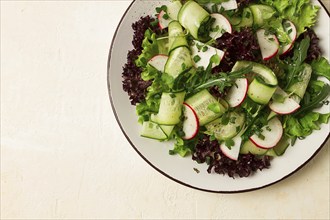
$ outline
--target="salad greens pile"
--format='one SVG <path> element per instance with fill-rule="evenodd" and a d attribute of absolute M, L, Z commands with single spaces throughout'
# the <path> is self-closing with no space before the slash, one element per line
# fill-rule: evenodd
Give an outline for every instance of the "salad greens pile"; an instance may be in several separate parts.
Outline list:
<path fill-rule="evenodd" d="M 297 139 L 303 139 L 329 122 L 330 113 L 319 113 L 318 108 L 329 104 L 328 97 L 330 93 L 330 65 L 328 59 L 320 55 L 312 60 L 308 59 L 313 41 L 308 33 L 315 26 L 320 8 L 314 5 L 308 0 L 260 0 L 250 1 L 246 4 L 233 0 L 195 0 L 183 1 L 175 0 L 156 9 L 157 20 L 152 25 L 158 25 L 162 30 L 161 35 L 149 29 L 145 31 L 141 54 L 135 59 L 135 65 L 142 69 L 141 78 L 145 81 L 150 81 L 151 85 L 147 89 L 145 99 L 135 107 L 142 127 L 141 136 L 162 141 L 175 140 L 174 147 L 169 153 L 184 156 L 194 153 L 196 146 L 206 135 L 212 141 L 217 140 L 224 155 L 233 160 L 239 160 L 239 156 L 243 154 L 266 155 L 274 157 L 283 155 L 289 145 L 294 145 Z M 239 36 L 247 28 L 252 33 L 260 49 L 254 60 L 242 60 L 231 57 L 225 46 L 217 47 L 226 36 Z M 230 71 L 217 71 L 228 59 L 235 64 Z"/>

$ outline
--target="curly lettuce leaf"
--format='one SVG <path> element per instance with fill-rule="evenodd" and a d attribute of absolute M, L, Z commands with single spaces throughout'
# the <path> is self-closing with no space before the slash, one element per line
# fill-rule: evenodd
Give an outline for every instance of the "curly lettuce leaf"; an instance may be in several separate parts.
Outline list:
<path fill-rule="evenodd" d="M 154 56 L 158 54 L 159 54 L 158 47 L 157 39 L 156 38 L 156 34 L 151 31 L 152 30 L 147 29 L 144 35 L 144 39 L 142 43 L 142 48 L 143 48 L 142 52 L 139 56 L 135 63 L 137 66 L 138 67 L 145 67 L 147 66 L 147 62 Z"/>
<path fill-rule="evenodd" d="M 310 4 L 306 4 L 302 6 L 301 10 L 299 10 L 298 15 L 301 15 L 299 16 L 298 17 L 296 12 L 293 12 L 285 14 L 285 17 L 290 20 L 294 23 L 297 29 L 297 34 L 298 36 L 305 31 L 306 27 L 307 28 L 313 27 L 316 22 L 317 15 L 320 8 L 316 6 Z M 301 0 L 297 0 L 299 1 Z"/>
<path fill-rule="evenodd" d="M 159 76 L 160 72 L 155 68 L 152 66 L 148 64 L 147 63 L 146 67 L 141 74 L 141 77 L 144 81 L 148 81 L 154 79 Z"/>
<path fill-rule="evenodd" d="M 317 75 L 318 76 L 322 76 L 330 80 L 330 66 L 329 62 L 326 58 L 322 57 L 318 59 L 312 61 L 311 65 L 313 70 L 313 74 Z"/>
<path fill-rule="evenodd" d="M 200 135 L 202 135 L 202 133 L 197 135 L 196 137 L 190 140 L 183 140 L 182 138 L 182 134 L 179 133 L 183 132 L 180 130 L 180 126 L 183 126 L 181 125 L 174 127 L 175 131 L 173 132 L 173 136 L 175 140 L 174 148 L 171 150 L 169 150 L 169 154 L 172 155 L 178 154 L 182 157 L 184 157 L 189 155 L 193 152 L 195 147 L 197 143 L 200 138 Z"/>
<path fill-rule="evenodd" d="M 285 131 L 286 134 L 291 137 L 296 137 L 301 138 L 306 137 L 311 134 L 314 130 L 320 130 L 320 126 L 323 122 L 325 124 L 329 123 L 330 113 L 326 114 L 323 114 L 315 112 L 309 112 L 309 113 L 302 117 L 295 117 L 291 115 L 287 116 L 285 119 L 284 127 Z"/>
<path fill-rule="evenodd" d="M 285 19 L 292 21 L 295 25 L 297 30 L 297 34 L 298 36 L 306 30 L 304 29 L 314 26 L 314 25 L 316 21 L 318 10 L 319 12 L 320 7 L 312 5 L 310 1 L 311 0 L 292 0 L 288 1 L 278 0 L 262 0 L 261 2 L 264 4 L 268 5 L 275 8 L 278 11 L 280 18 Z"/>

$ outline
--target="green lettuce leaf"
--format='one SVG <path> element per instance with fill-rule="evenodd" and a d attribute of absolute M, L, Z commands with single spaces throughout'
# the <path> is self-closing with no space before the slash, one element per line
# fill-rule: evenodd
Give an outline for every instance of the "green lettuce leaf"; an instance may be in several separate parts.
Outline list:
<path fill-rule="evenodd" d="M 311 65 L 313 70 L 313 74 L 318 75 L 316 76 L 321 76 L 326 77 L 329 81 L 330 79 L 330 66 L 329 62 L 326 58 L 322 57 L 318 59 L 312 61 Z"/>
<path fill-rule="evenodd" d="M 158 47 L 157 39 L 156 38 L 156 34 L 152 32 L 152 31 L 148 29 L 145 33 L 144 36 L 145 37 L 142 43 L 142 47 L 143 49 L 141 54 L 135 62 L 135 64 L 139 67 L 145 67 L 147 66 L 147 62 L 154 56 L 158 54 L 159 54 Z"/>
<path fill-rule="evenodd" d="M 290 38 L 287 32 L 285 31 L 282 22 L 283 24 L 283 20 L 279 18 L 275 18 L 274 20 L 273 16 L 271 20 L 270 18 L 266 23 L 265 21 L 264 27 L 272 32 L 274 32 L 280 42 L 286 44 L 291 42 Z"/>
<path fill-rule="evenodd" d="M 155 68 L 152 66 L 148 64 L 147 63 L 146 67 L 141 74 L 141 78 L 146 81 L 148 81 L 154 79 L 159 76 L 160 72 Z"/>
<path fill-rule="evenodd" d="M 291 115 L 285 117 L 284 129 L 286 134 L 291 137 L 296 137 L 301 138 L 305 137 L 309 135 L 314 131 L 312 130 L 320 130 L 320 126 L 323 122 L 325 124 L 329 123 L 330 113 L 326 114 L 323 114 L 315 112 L 309 112 L 309 113 L 302 117 L 295 117 Z"/>
<path fill-rule="evenodd" d="M 286 1 L 280 0 L 261 0 L 262 3 L 270 6 L 275 8 L 278 12 L 281 19 L 286 19 L 292 21 L 295 25 L 297 30 L 297 34 L 298 36 L 305 31 L 305 28 L 314 26 L 315 22 L 316 22 L 317 14 L 320 8 L 320 7 L 312 5 L 310 0 L 290 0 Z"/>
<path fill-rule="evenodd" d="M 301 10 L 297 10 L 299 11 L 297 12 L 292 12 L 292 14 L 286 14 L 285 17 L 290 20 L 294 23 L 297 29 L 297 34 L 298 36 L 305 31 L 305 28 L 309 28 L 313 26 L 316 22 L 317 15 L 320 8 L 316 6 L 310 4 L 306 4 L 301 7 Z M 297 13 L 298 13 L 299 16 L 297 16 Z M 301 0 L 296 0 L 299 1 Z"/>

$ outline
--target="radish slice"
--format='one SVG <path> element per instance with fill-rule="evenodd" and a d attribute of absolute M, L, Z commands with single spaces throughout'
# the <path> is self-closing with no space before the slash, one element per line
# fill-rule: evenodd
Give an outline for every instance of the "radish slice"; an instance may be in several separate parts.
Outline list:
<path fill-rule="evenodd" d="M 215 18 L 215 21 L 212 26 L 212 30 L 210 32 L 209 36 L 214 39 L 216 39 L 222 36 L 225 32 L 232 33 L 232 27 L 230 23 L 227 18 L 220 14 L 215 13 L 210 15 L 211 17 Z"/>
<path fill-rule="evenodd" d="M 235 0 L 229 0 L 221 3 L 222 8 L 224 8 L 224 10 L 230 10 L 237 9 L 238 5 L 237 6 L 237 1 Z"/>
<path fill-rule="evenodd" d="M 290 43 L 281 47 L 281 55 L 283 55 L 285 54 L 292 49 L 294 43 L 297 37 L 297 31 L 295 26 L 291 21 L 287 20 L 283 23 L 283 25 L 285 32 L 287 32 L 291 41 Z"/>
<path fill-rule="evenodd" d="M 187 103 L 183 103 L 184 120 L 183 123 L 183 132 L 185 133 L 185 137 L 184 135 L 183 139 L 188 140 L 193 138 L 197 135 L 199 128 L 199 121 L 196 113 L 191 106 L 190 107 Z"/>
<path fill-rule="evenodd" d="M 242 139 L 240 135 L 236 135 L 232 140 L 234 141 L 234 145 L 229 149 L 225 144 L 226 143 L 222 143 L 220 146 L 221 151 L 229 158 L 233 160 L 237 160 L 239 155 L 241 145 L 242 141 Z"/>
<path fill-rule="evenodd" d="M 274 34 L 265 34 L 266 31 L 263 29 L 259 29 L 256 33 L 262 56 L 263 60 L 268 60 L 275 56 L 278 52 L 279 48 L 279 42 L 277 38 Z"/>
<path fill-rule="evenodd" d="M 171 18 L 165 19 L 164 16 L 166 13 L 166 12 L 162 10 L 158 15 L 158 17 L 159 25 L 160 29 L 163 29 L 167 28 L 169 24 L 172 20 Z"/>
<path fill-rule="evenodd" d="M 283 132 L 283 128 L 281 123 L 279 119 L 275 116 L 274 118 L 270 120 L 266 126 L 262 127 L 262 131 L 260 136 L 259 134 L 259 136 L 255 134 L 250 137 L 250 140 L 256 145 L 261 148 L 265 149 L 269 149 L 275 147 L 280 140 L 282 136 Z"/>
<path fill-rule="evenodd" d="M 226 11 L 228 10 L 232 10 L 237 9 L 238 5 L 236 0 L 229 0 L 224 2 L 223 2 L 219 4 L 220 3 L 208 3 L 204 5 L 209 11 L 212 11 L 212 9 L 214 6 L 214 4 L 217 8 L 217 11 L 223 10 L 222 9 Z"/>
<path fill-rule="evenodd" d="M 225 99 L 228 103 L 230 107 L 236 107 L 240 105 L 245 99 L 247 94 L 248 88 L 248 80 L 245 78 L 240 78 L 235 81 L 235 85 L 232 86 L 229 91 Z"/>
<path fill-rule="evenodd" d="M 169 56 L 160 54 L 158 55 L 157 55 L 151 58 L 148 62 L 148 64 L 149 64 L 155 68 L 159 71 L 164 72 L 165 65 L 168 59 L 168 57 Z"/>
<path fill-rule="evenodd" d="M 207 45 L 201 42 L 194 40 L 194 45 L 192 46 L 191 47 L 192 58 L 195 58 L 193 57 L 197 56 L 200 58 L 197 62 L 193 59 L 194 63 L 194 65 L 196 68 L 200 67 L 204 67 L 204 69 L 206 69 L 210 62 L 210 60 L 213 55 L 217 55 L 221 61 L 225 53 L 223 51 Z M 217 65 L 213 63 L 212 66 L 212 68 L 216 66 Z M 205 47 L 205 51 L 204 49 Z"/>
<path fill-rule="evenodd" d="M 280 87 L 277 87 L 277 89 L 274 94 L 273 97 L 276 95 L 284 98 L 283 102 L 275 101 L 277 100 L 272 100 L 269 104 L 269 108 L 273 111 L 278 114 L 282 114 L 283 115 L 292 113 L 301 107 L 300 106 L 294 99 L 293 99 L 289 97 L 287 93 L 283 91 Z"/>

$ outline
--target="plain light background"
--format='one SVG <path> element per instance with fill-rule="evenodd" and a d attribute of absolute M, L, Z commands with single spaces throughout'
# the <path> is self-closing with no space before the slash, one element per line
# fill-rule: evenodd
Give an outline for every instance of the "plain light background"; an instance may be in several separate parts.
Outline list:
<path fill-rule="evenodd" d="M 108 54 L 112 38 L 119 20 L 131 1 L 1 1 L 1 211 L 1 219 L 179 219 L 329 219 L 329 159 L 329 141 L 314 159 L 296 174 L 275 185 L 256 191 L 237 194 L 212 194 L 185 187 L 163 176 L 148 165 L 131 147 L 121 132 L 112 112 L 108 95 L 106 76 Z M 330 1 L 325 1 L 328 7 Z"/>

